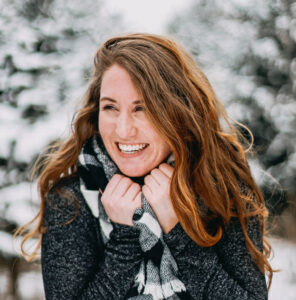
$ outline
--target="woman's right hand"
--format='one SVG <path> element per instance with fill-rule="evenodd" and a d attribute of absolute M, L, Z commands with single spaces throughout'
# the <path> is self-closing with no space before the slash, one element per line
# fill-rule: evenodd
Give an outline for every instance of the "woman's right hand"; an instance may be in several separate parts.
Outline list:
<path fill-rule="evenodd" d="M 126 225 L 133 226 L 132 218 L 136 209 L 141 207 L 141 189 L 139 184 L 135 183 L 129 178 L 126 177 L 119 174 L 115 174 L 111 179 L 106 187 L 104 192 L 101 197 L 102 203 L 108 216 L 113 222 Z"/>

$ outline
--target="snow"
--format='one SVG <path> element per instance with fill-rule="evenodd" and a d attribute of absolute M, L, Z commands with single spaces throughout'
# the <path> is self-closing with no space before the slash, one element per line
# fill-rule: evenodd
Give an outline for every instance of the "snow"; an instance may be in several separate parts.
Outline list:
<path fill-rule="evenodd" d="M 3 126 L 7 124 L 11 125 L 10 123 L 16 122 L 20 117 L 20 112 L 14 108 L 6 104 L 2 104 L 1 106 L 0 115 L 0 125 L 3 129 Z M 2 138 L 1 140 L 3 141 Z"/>
<path fill-rule="evenodd" d="M 6 232 L 0 231 L 1 250 L 1 252 L 2 252 L 7 255 L 14 256 L 17 254 L 13 245 L 12 235 Z"/>
<path fill-rule="evenodd" d="M 254 177 L 257 184 L 262 185 L 265 181 L 269 179 L 269 178 L 270 177 L 266 178 L 266 173 L 261 166 L 259 160 L 255 158 L 256 159 L 249 159 L 248 161 L 251 171 L 253 177 Z"/>
<path fill-rule="evenodd" d="M 8 86 L 13 88 L 14 87 L 19 86 L 28 88 L 32 86 L 33 82 L 33 81 L 32 77 L 28 74 L 22 73 L 16 73 L 9 77 L 9 84 Z"/>
<path fill-rule="evenodd" d="M 273 59 L 277 57 L 279 54 L 279 50 L 274 40 L 269 38 L 262 38 L 264 39 L 257 40 L 252 43 L 252 48 L 254 53 L 259 56 L 264 57 L 268 56 L 270 58 L 268 59 Z"/>
<path fill-rule="evenodd" d="M 295 171 L 296 169 L 296 152 L 294 153 L 290 156 L 290 167 L 292 167 Z"/>
<path fill-rule="evenodd" d="M 295 19 L 291 21 L 290 24 L 289 32 L 290 36 L 294 41 L 295 43 L 296 41 L 296 21 Z"/>
<path fill-rule="evenodd" d="M 274 252 L 274 258 L 270 260 L 271 264 L 274 269 L 280 269 L 281 271 L 277 273 L 274 273 L 274 277 L 269 296 L 269 300 L 283 300 L 281 299 L 290 300 L 296 300 L 296 244 L 285 240 L 272 238 L 271 242 Z"/>
<path fill-rule="evenodd" d="M 246 76 L 242 76 L 237 78 L 238 82 L 237 83 L 237 87 L 241 94 L 241 96 L 246 98 L 250 96 L 253 92 L 256 87 L 252 80 Z"/>
<path fill-rule="evenodd" d="M 36 183 L 25 182 L 21 182 L 21 183 L 9 186 L 1 189 L 0 192 L 0 198 L 1 200 L 0 205 L 7 204 L 15 203 L 19 203 L 25 200 L 28 200 L 28 196 L 33 202 L 37 203 L 38 199 L 38 196 L 36 188 Z M 24 200 L 24 196 L 25 194 L 25 198 Z"/>
<path fill-rule="evenodd" d="M 161 0 L 163 1 L 155 0 L 126 0 L 122 1 L 114 0 L 107 0 L 105 9 L 107 13 L 115 13 L 122 14 L 126 23 L 127 31 L 147 32 L 164 34 L 166 29 L 166 25 L 174 13 L 183 11 L 190 6 L 193 2 L 193 0 Z"/>
<path fill-rule="evenodd" d="M 10 53 L 13 57 L 15 65 L 22 70 L 26 71 L 27 70 L 43 68 L 47 68 L 49 63 L 51 62 L 50 57 L 46 57 L 41 53 L 32 53 L 20 52 L 20 49 L 16 48 L 12 51 Z"/>
<path fill-rule="evenodd" d="M 273 106 L 270 113 L 277 128 L 280 132 L 287 133 L 295 133 L 295 129 L 296 123 L 295 125 L 296 107 L 296 103 L 295 101 L 288 104 L 289 103 L 278 103 Z"/>
<path fill-rule="evenodd" d="M 296 76 L 296 58 L 294 58 L 291 63 L 290 68 L 291 71 L 294 75 L 296 78 L 295 74 Z"/>
<path fill-rule="evenodd" d="M 22 26 L 17 28 L 19 29 L 14 31 L 13 32 L 13 38 L 18 41 L 18 45 L 20 45 L 29 52 L 33 50 L 33 46 L 35 42 L 36 43 L 38 39 L 38 33 L 35 31 L 30 30 L 28 27 Z"/>
<path fill-rule="evenodd" d="M 51 81 L 45 82 L 46 80 L 42 81 L 44 82 L 40 82 L 39 86 L 34 88 L 35 89 L 29 89 L 22 92 L 18 98 L 18 103 L 20 107 L 21 108 L 25 107 L 30 104 L 43 105 L 47 105 L 55 102 L 55 100 L 57 97 L 57 90 L 56 92 L 57 86 Z"/>
<path fill-rule="evenodd" d="M 3 255 L 13 257 L 20 256 L 21 254 L 20 248 L 21 242 L 22 239 L 20 237 L 14 238 L 13 239 L 13 235 L 6 232 L 4 232 L 0 230 L 0 242 L 1 246 L 0 253 L 2 252 Z M 31 251 L 34 249 L 38 242 L 36 239 L 32 239 L 26 243 L 25 248 L 26 251 Z"/>
<path fill-rule="evenodd" d="M 25 161 L 30 162 L 36 154 L 45 149 L 48 144 L 56 139 L 65 135 L 67 126 L 69 126 L 69 117 L 67 112 L 61 108 L 62 109 L 58 110 L 48 118 L 43 119 L 36 123 L 30 127 L 28 126 L 23 129 L 22 132 L 17 141 L 15 152 L 16 157 L 21 161 Z"/>
<path fill-rule="evenodd" d="M 283 135 L 279 134 L 278 133 L 269 146 L 267 150 L 267 154 L 278 153 L 283 153 L 287 148 L 288 141 L 286 140 L 289 138 Z"/>
<path fill-rule="evenodd" d="M 253 94 L 253 97 L 259 106 L 263 108 L 268 111 L 271 109 L 274 104 L 274 94 L 266 88 L 264 87 L 265 88 L 260 87 L 255 90 Z"/>
<path fill-rule="evenodd" d="M 8 272 L 4 270 L 3 269 L 0 273 L 0 297 L 6 292 L 6 288 L 8 285 Z"/>
<path fill-rule="evenodd" d="M 19 237 L 13 238 L 13 235 L 6 232 L 4 232 L 0 230 L 0 242 L 1 246 L 0 253 L 2 252 L 5 256 L 10 256 L 12 257 L 21 256 L 21 252 L 20 247 L 22 239 L 22 238 Z M 30 252 L 34 250 L 38 242 L 38 240 L 37 239 L 32 239 L 27 242 L 26 243 L 24 249 Z"/>
<path fill-rule="evenodd" d="M 0 141 L 1 139 L 0 148 L 0 156 L 4 157 L 8 157 L 10 153 L 10 151 L 11 143 L 15 136 L 16 138 L 20 132 L 20 125 L 15 122 L 7 122 L 5 125 L 1 124 L 3 122 L 0 122 L 1 129 L 0 132 Z M 5 127 L 5 131 L 4 129 Z"/>
<path fill-rule="evenodd" d="M 285 15 L 281 15 L 277 17 L 275 21 L 275 24 L 277 28 L 283 30 L 287 30 L 289 29 L 289 25 L 291 21 L 291 18 L 289 16 Z"/>
<path fill-rule="evenodd" d="M 43 285 L 42 278 L 40 272 L 29 272 L 27 273 L 22 273 L 20 277 L 18 283 L 18 291 L 21 296 L 22 294 L 22 300 L 43 299 L 44 299 Z"/>
<path fill-rule="evenodd" d="M 35 217 L 38 212 L 38 208 L 40 200 L 38 196 L 37 191 L 36 183 L 32 184 L 28 182 L 22 182 L 13 186 L 9 186 L 0 190 L 0 216 L 8 221 L 18 225 L 19 226 L 23 225 L 31 220 Z"/>
<path fill-rule="evenodd" d="M 238 119 L 242 121 L 244 120 L 248 120 L 251 116 L 251 110 L 246 106 L 239 103 L 236 103 L 234 102 L 230 104 L 229 105 L 227 108 L 227 112 L 230 118 L 234 120 L 236 120 Z"/>

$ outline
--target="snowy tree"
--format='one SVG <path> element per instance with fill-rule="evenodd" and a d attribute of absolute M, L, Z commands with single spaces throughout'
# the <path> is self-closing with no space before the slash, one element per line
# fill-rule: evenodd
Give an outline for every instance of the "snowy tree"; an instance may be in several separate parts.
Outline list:
<path fill-rule="evenodd" d="M 37 213 L 39 201 L 36 192 L 36 185 L 31 185 L 30 181 L 29 172 L 38 154 L 50 143 L 68 133 L 73 112 L 77 107 L 85 90 L 92 66 L 94 53 L 103 40 L 108 36 L 125 27 L 119 15 L 110 15 L 106 13 L 102 2 L 98 0 L 73 1 L 57 0 L 1 0 L 0 6 L 0 159 L 0 297 L 8 297 L 7 292 L 4 288 L 8 277 L 3 277 L 7 272 L 12 279 L 9 294 L 16 295 L 18 271 L 35 268 L 24 264 L 22 260 L 15 260 L 19 255 L 13 246 L 12 235 L 14 230 L 28 221 Z"/>
<path fill-rule="evenodd" d="M 179 38 L 191 51 L 212 82 L 219 97 L 226 106 L 228 112 L 231 117 L 247 125 L 252 131 L 254 135 L 254 144 L 257 157 L 250 161 L 255 177 L 265 193 L 268 205 L 272 212 L 281 212 L 285 205 L 285 193 L 273 187 L 278 187 L 270 177 L 256 170 L 260 169 L 264 170 L 278 181 L 283 189 L 287 191 L 289 199 L 295 202 L 296 188 L 296 101 L 295 97 L 296 91 L 296 0 L 265 1 L 243 0 L 231 0 L 226 2 L 215 0 L 200 0 L 194 2 L 190 10 L 174 18 L 168 28 L 169 32 Z"/>

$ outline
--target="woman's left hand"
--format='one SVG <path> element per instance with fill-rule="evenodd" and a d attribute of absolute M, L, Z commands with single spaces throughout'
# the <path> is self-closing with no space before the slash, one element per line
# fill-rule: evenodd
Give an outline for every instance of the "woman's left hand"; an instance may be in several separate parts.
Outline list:
<path fill-rule="evenodd" d="M 159 222 L 164 232 L 167 233 L 178 223 L 178 219 L 173 208 L 170 197 L 170 187 L 171 177 L 173 173 L 173 168 L 169 165 L 163 162 L 159 167 L 152 170 L 151 173 L 144 178 L 145 183 L 142 189 L 143 194 L 151 206 L 158 219 Z"/>

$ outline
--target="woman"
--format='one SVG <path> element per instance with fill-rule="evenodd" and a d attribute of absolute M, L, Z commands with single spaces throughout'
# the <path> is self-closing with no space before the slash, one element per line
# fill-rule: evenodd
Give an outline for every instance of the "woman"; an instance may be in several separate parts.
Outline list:
<path fill-rule="evenodd" d="M 42 237 L 42 268 L 46 299 L 268 299 L 264 273 L 268 273 L 271 280 L 272 270 L 267 260 L 270 250 L 264 239 L 264 219 L 267 215 L 262 194 L 252 178 L 242 146 L 234 129 L 230 124 L 206 77 L 193 60 L 181 47 L 168 38 L 147 34 L 131 34 L 112 38 L 105 42 L 96 53 L 94 73 L 85 97 L 85 103 L 75 118 L 73 135 L 54 150 L 45 161 L 39 180 L 39 188 L 42 201 L 36 229 L 26 236 L 25 240 L 39 233 Z M 223 129 L 219 121 L 223 117 L 229 129 Z"/>

